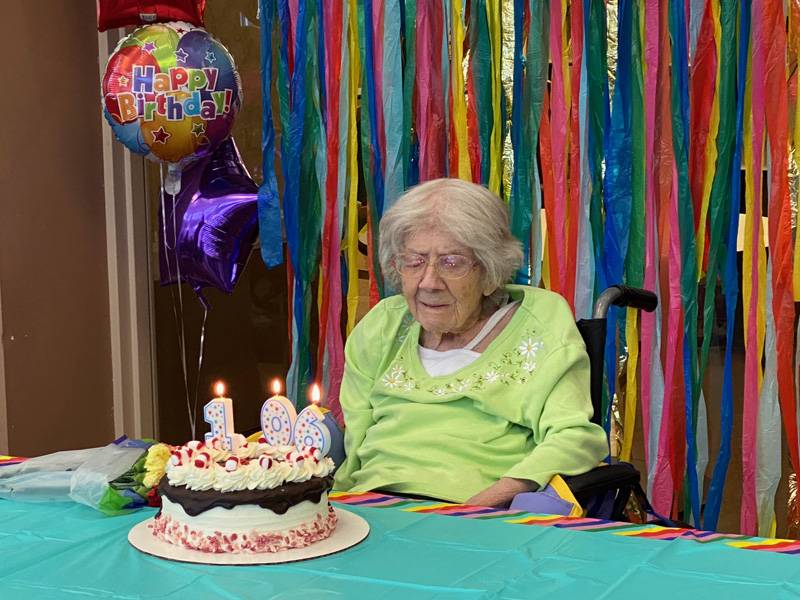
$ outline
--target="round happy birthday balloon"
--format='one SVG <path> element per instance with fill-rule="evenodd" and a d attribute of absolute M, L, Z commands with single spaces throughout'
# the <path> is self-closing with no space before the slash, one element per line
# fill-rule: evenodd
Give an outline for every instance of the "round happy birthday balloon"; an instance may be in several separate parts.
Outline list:
<path fill-rule="evenodd" d="M 118 140 L 131 150 L 153 160 L 184 165 L 210 154 L 228 136 L 241 103 L 241 83 L 232 58 L 225 47 L 203 30 L 187 23 L 177 22 L 147 25 L 136 30 L 120 42 L 108 61 L 102 83 L 103 112 Z"/>

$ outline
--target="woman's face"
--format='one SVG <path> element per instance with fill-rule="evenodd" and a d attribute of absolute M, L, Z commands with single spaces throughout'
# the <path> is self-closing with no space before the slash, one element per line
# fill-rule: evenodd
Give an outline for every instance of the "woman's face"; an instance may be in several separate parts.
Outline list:
<path fill-rule="evenodd" d="M 421 230 L 410 236 L 406 241 L 404 252 L 422 255 L 429 261 L 423 272 L 416 276 L 401 275 L 402 292 L 414 317 L 427 332 L 439 334 L 450 333 L 459 333 L 468 329 L 477 321 L 481 314 L 483 291 L 481 287 L 482 271 L 478 265 L 470 269 L 466 276 L 456 279 L 449 279 L 441 277 L 434 267 L 437 258 L 446 255 L 462 255 L 471 260 L 476 259 L 471 250 L 458 242 L 450 234 L 431 228 Z"/>

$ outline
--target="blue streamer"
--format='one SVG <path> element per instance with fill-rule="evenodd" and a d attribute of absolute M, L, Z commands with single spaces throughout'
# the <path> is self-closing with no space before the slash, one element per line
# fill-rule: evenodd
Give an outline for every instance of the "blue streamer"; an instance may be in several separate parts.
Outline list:
<path fill-rule="evenodd" d="M 604 237 L 605 260 L 603 264 L 606 282 L 610 285 L 622 283 L 625 257 L 628 249 L 632 194 L 631 124 L 632 120 L 631 99 L 632 92 L 631 57 L 633 20 L 630 0 L 620 0 L 618 10 L 618 54 L 616 79 L 607 146 L 607 161 L 604 182 L 606 215 Z M 613 397 L 615 390 L 616 364 L 616 334 L 618 311 L 612 310 L 609 314 L 606 342 L 605 358 L 609 397 Z M 605 432 L 610 433 L 611 402 L 609 402 L 604 421 Z"/>
<path fill-rule="evenodd" d="M 327 111 L 327 94 L 325 74 L 326 70 L 325 36 L 327 35 L 325 31 L 325 21 L 323 13 L 324 2 L 319 2 L 317 6 L 318 30 L 317 42 L 318 54 L 318 87 L 320 99 L 320 109 L 322 120 L 323 129 L 327 131 L 327 122 L 328 118 Z"/>
<path fill-rule="evenodd" d="M 374 190 L 374 199 L 378 220 L 382 215 L 384 206 L 384 191 L 382 157 L 382 151 L 379 141 L 377 117 L 375 78 L 373 59 L 374 51 L 373 8 L 372 0 L 364 0 L 365 57 L 366 55 L 365 66 L 367 94 L 367 100 L 371 133 L 373 174 Z"/>
<path fill-rule="evenodd" d="M 677 131 L 673 131 L 675 152 L 684 158 L 688 149 L 688 133 L 683 125 L 688 123 L 689 102 L 688 97 L 688 43 L 686 28 L 685 6 L 681 0 L 672 0 L 669 13 L 670 29 L 675 37 L 672 47 L 672 62 L 674 76 L 676 80 L 679 103 L 680 118 Z M 697 343 L 685 334 L 682 347 L 682 363 L 685 388 L 685 405 L 687 456 L 687 468 L 686 473 L 690 503 L 695 526 L 700 527 L 700 497 L 697 473 L 697 447 L 695 433 L 696 416 L 694 412 L 693 393 L 693 370 L 691 348 L 690 344 Z M 694 264 L 694 253 L 684 252 L 687 260 Z M 678 202 L 687 202 L 691 199 L 679 195 Z"/>
<path fill-rule="evenodd" d="M 408 175 L 409 179 L 407 183 L 407 188 L 419 184 L 419 141 L 415 138 L 411 146 L 408 169 Z"/>
<path fill-rule="evenodd" d="M 731 211 L 728 232 L 726 253 L 722 276 L 722 284 L 726 302 L 726 341 L 722 397 L 721 438 L 721 446 L 710 485 L 704 519 L 704 528 L 716 529 L 721 506 L 723 490 L 730 458 L 732 432 L 733 428 L 732 365 L 732 353 L 735 311 L 739 293 L 736 254 L 741 191 L 740 170 L 742 150 L 744 102 L 751 20 L 750 0 L 740 0 L 740 16 L 737 97 L 737 127 L 732 170 Z"/>
<path fill-rule="evenodd" d="M 292 363 L 287 378 L 287 393 L 294 396 L 295 403 L 298 398 L 297 382 L 298 348 L 298 338 L 303 330 L 304 313 L 303 308 L 304 291 L 302 283 L 305 279 L 300 258 L 301 237 L 299 211 L 300 169 L 301 163 L 300 155 L 303 143 L 305 107 L 306 63 L 306 29 L 305 22 L 306 0 L 299 0 L 296 30 L 295 34 L 294 71 L 291 78 L 290 91 L 290 113 L 288 130 L 284 129 L 282 140 L 283 157 L 282 164 L 285 184 L 284 203 L 284 211 L 287 239 L 290 257 L 294 274 Z M 288 75 L 288 38 L 290 19 L 287 0 L 279 0 L 278 7 L 282 35 L 281 54 L 282 67 Z"/>
<path fill-rule="evenodd" d="M 609 134 L 611 118 L 610 111 L 608 77 L 604 76 L 603 81 L 602 97 L 604 112 L 604 117 L 602 133 L 602 140 L 595 139 L 595 127 L 588 127 L 588 142 L 587 154 L 590 173 L 595 173 L 600 166 L 596 164 L 594 148 L 601 143 L 604 157 L 609 143 Z M 610 283 L 607 279 L 605 270 L 602 266 L 604 258 L 604 251 L 601 239 L 595 239 L 593 235 L 593 241 L 595 272 L 595 301 L 599 293 L 608 287 Z M 591 45 L 590 32 L 590 25 L 592 0 L 585 0 L 584 1 L 584 45 L 586 56 L 584 60 L 588 61 L 589 52 L 599 50 Z M 592 189 L 592 204 L 598 200 L 602 202 L 602 191 Z"/>
<path fill-rule="evenodd" d="M 445 177 L 458 177 L 457 170 L 454 174 L 450 172 L 449 147 L 450 149 L 450 124 L 451 112 L 448 108 L 450 105 L 450 60 L 449 51 L 451 26 L 451 10 L 452 12 L 451 0 L 442 0 L 442 11 L 443 21 L 440 60 L 442 71 L 441 76 L 442 88 L 442 95 L 444 110 L 444 140 L 443 151 L 445 159 L 444 162 L 444 169 Z M 501 114 L 506 114 L 505 111 Z"/>
<path fill-rule="evenodd" d="M 403 152 L 404 124 L 403 63 L 402 41 L 400 35 L 403 19 L 399 0 L 387 0 L 384 4 L 384 12 L 383 85 L 381 102 L 384 108 L 383 115 L 385 130 L 384 197 L 384 212 L 403 194 L 405 171 Z"/>
<path fill-rule="evenodd" d="M 264 0 L 260 0 L 261 27 L 260 32 L 261 45 L 262 101 L 262 167 L 264 178 L 258 192 L 257 200 L 261 257 L 266 266 L 270 268 L 280 265 L 283 261 L 283 241 L 279 197 L 274 165 L 275 145 L 275 133 L 271 103 L 272 55 L 272 43 L 271 39 L 273 22 L 274 3 Z"/>

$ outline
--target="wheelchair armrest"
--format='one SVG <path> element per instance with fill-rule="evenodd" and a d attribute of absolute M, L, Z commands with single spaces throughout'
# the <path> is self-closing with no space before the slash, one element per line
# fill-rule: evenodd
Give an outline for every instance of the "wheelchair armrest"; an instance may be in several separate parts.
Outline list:
<path fill-rule="evenodd" d="M 577 500 L 583 505 L 600 494 L 611 491 L 639 484 L 640 480 L 640 474 L 632 464 L 624 462 L 619 462 L 608 465 L 598 466 L 584 474 L 572 476 L 562 476 Z"/>

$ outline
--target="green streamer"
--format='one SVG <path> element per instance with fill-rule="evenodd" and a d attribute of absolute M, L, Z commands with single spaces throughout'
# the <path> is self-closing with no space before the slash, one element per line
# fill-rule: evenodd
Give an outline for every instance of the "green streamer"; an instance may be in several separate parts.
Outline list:
<path fill-rule="evenodd" d="M 491 71 L 492 67 L 490 39 L 486 11 L 486 0 L 477 0 L 471 5 L 468 33 L 471 61 L 474 77 L 474 88 L 476 99 L 478 130 L 481 154 L 481 170 L 480 182 L 488 186 L 491 163 L 490 141 L 493 124 L 492 113 L 492 104 Z"/>
<path fill-rule="evenodd" d="M 703 339 L 700 363 L 699 381 L 702 381 L 707 365 L 711 339 L 715 318 L 715 294 L 720 262 L 725 253 L 726 242 L 724 233 L 730 218 L 731 169 L 736 129 L 736 72 L 737 66 L 735 29 L 736 25 L 736 0 L 722 0 L 720 7 L 721 37 L 720 58 L 720 81 L 718 86 L 720 119 L 717 137 L 717 159 L 709 202 L 710 224 L 710 237 L 703 314 Z M 694 394 L 695 412 L 699 396 L 699 388 Z"/>
<path fill-rule="evenodd" d="M 737 125 L 736 108 L 737 34 L 737 0 L 722 0 L 720 7 L 721 34 L 719 63 L 720 77 L 717 88 L 719 96 L 719 126 L 717 134 L 717 157 L 709 202 L 710 224 L 710 236 L 703 313 L 703 334 L 698 381 L 702 383 L 707 365 L 715 319 L 715 300 L 718 277 L 722 260 L 727 251 L 726 234 L 731 216 L 730 205 L 732 170 L 740 165 L 732 165 Z M 730 432 L 723 431 L 719 461 L 728 461 L 730 452 Z M 693 391 L 693 413 L 697 415 L 700 391 L 700 384 Z M 725 419 L 723 410 L 723 424 Z"/>
<path fill-rule="evenodd" d="M 609 117 L 606 12 L 605 0 L 591 0 L 588 18 L 588 43 L 586 48 L 587 76 L 588 147 L 587 152 L 589 163 L 591 182 L 590 219 L 593 241 L 594 261 L 597 266 L 595 279 L 594 300 L 610 282 L 605 281 L 603 270 L 598 267 L 602 264 L 603 250 L 604 227 L 602 210 L 603 206 L 602 168 L 604 156 L 604 142 L 607 122 Z"/>
<path fill-rule="evenodd" d="M 628 253 L 626 257 L 625 274 L 626 284 L 635 287 L 642 287 L 644 280 L 645 231 L 645 171 L 644 134 L 645 130 L 644 119 L 644 96 L 642 42 L 642 32 L 640 28 L 640 7 L 638 2 L 631 2 L 633 27 L 632 38 L 631 86 L 632 90 L 631 107 L 632 115 L 631 142 L 632 152 L 631 179 L 632 191 L 630 227 Z"/>
<path fill-rule="evenodd" d="M 372 145 L 371 115 L 365 87 L 367 80 L 366 72 L 367 60 L 373 61 L 373 57 L 367 57 L 365 42 L 367 32 L 366 28 L 371 26 L 371 15 L 365 15 L 364 2 L 358 2 L 359 43 L 362 88 L 359 106 L 360 114 L 360 136 L 361 150 L 360 163 L 362 170 L 367 201 L 367 209 L 369 213 L 372 225 L 369 231 L 370 238 L 369 242 L 374 251 L 370 272 L 374 272 L 379 295 L 383 297 L 384 289 L 379 262 L 378 247 L 379 240 L 378 231 L 379 214 L 378 213 L 375 192 L 375 176 L 373 171 L 372 154 L 380 150 Z"/>
<path fill-rule="evenodd" d="M 416 0 L 406 0 L 405 4 L 404 27 L 405 38 L 403 47 L 404 57 L 403 92 L 403 112 L 404 124 L 402 141 L 404 188 L 416 183 L 411 176 L 412 147 L 414 143 L 414 128 L 413 93 L 415 88 L 416 38 Z"/>
<path fill-rule="evenodd" d="M 517 161 L 514 167 L 515 184 L 512 188 L 512 195 L 509 208 L 512 233 L 528 247 L 528 242 L 534 235 L 533 252 L 533 260 L 537 263 L 540 259 L 540 219 L 541 197 L 534 173 L 536 166 L 536 153 L 549 61 L 549 4 L 532 0 L 530 10 L 530 25 L 527 37 L 527 49 L 524 73 L 522 112 L 522 131 Z M 526 272 L 521 274 L 524 279 L 528 280 L 528 269 L 523 265 Z M 530 269 L 531 273 L 538 273 L 539 269 L 535 267 Z"/>
<path fill-rule="evenodd" d="M 297 383 L 298 399 L 305 398 L 311 375 L 311 322 L 314 315 L 313 288 L 316 281 L 320 254 L 321 210 L 321 194 L 320 189 L 325 183 L 318 180 L 316 166 L 316 151 L 321 137 L 325 135 L 321 114 L 319 81 L 318 12 L 312 4 L 306 8 L 306 21 L 308 49 L 306 67 L 306 99 L 304 121 L 304 146 L 301 156 L 300 174 L 303 192 L 299 194 L 299 218 L 302 241 L 299 260 L 302 270 L 302 303 L 304 310 L 302 331 L 298 331 L 299 338 L 298 375 Z"/>

